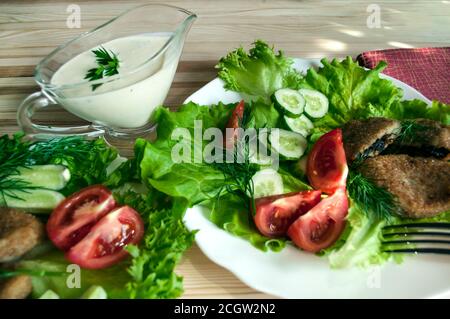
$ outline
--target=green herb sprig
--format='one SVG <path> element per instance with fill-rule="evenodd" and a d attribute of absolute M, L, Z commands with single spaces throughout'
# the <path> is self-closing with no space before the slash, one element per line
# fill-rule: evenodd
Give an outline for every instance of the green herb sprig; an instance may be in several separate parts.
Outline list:
<path fill-rule="evenodd" d="M 89 69 L 84 79 L 88 79 L 89 81 L 93 81 L 118 74 L 119 62 L 118 56 L 110 50 L 109 53 L 103 46 L 98 49 L 92 50 L 92 53 L 94 53 L 98 67 Z M 94 91 L 103 84 L 92 84 L 92 90 Z"/>
<path fill-rule="evenodd" d="M 373 220 L 385 220 L 389 221 L 395 214 L 395 204 L 393 196 L 390 192 L 383 188 L 378 186 L 371 180 L 360 173 L 350 170 L 347 182 L 347 189 L 351 199 L 357 203 L 360 207 L 364 207 L 363 211 Z"/>
<path fill-rule="evenodd" d="M 424 137 L 423 133 L 430 129 L 430 128 L 415 121 L 407 120 L 406 120 L 401 123 L 400 133 L 398 137 L 397 138 L 400 143 L 411 144 L 409 143 L 418 142 L 423 142 L 422 140 Z"/>
<path fill-rule="evenodd" d="M 238 195 L 243 201 L 245 206 L 254 214 L 255 207 L 254 188 L 252 178 L 258 170 L 258 166 L 252 163 L 250 159 L 252 155 L 249 146 L 251 141 L 248 139 L 237 138 L 235 142 L 235 147 L 231 150 L 224 149 L 223 154 L 224 158 L 233 158 L 233 162 L 213 163 L 212 165 L 224 174 L 225 182 L 221 191 L 218 192 L 217 200 L 219 200 L 222 194 L 224 189 L 226 193 L 233 193 Z M 239 127 L 246 127 L 251 119 L 250 110 L 246 107 L 242 118 L 239 118 Z"/>
<path fill-rule="evenodd" d="M 67 166 L 71 170 L 72 176 L 69 188 L 76 188 L 75 186 L 85 186 L 98 182 L 97 178 L 102 178 L 100 175 L 104 173 L 106 165 L 116 157 L 116 151 L 110 148 L 101 140 L 95 140 L 91 141 L 78 136 L 73 136 L 61 138 L 55 138 L 45 141 L 39 141 L 35 142 L 24 140 L 24 134 L 18 134 L 11 138 L 7 135 L 0 136 L 0 205 L 8 195 L 17 198 L 21 192 L 25 193 L 37 188 L 27 182 L 15 177 L 19 174 L 19 168 L 45 164 L 59 164 Z M 83 185 L 74 185 L 81 182 Z M 69 192 L 74 189 L 68 189 Z"/>

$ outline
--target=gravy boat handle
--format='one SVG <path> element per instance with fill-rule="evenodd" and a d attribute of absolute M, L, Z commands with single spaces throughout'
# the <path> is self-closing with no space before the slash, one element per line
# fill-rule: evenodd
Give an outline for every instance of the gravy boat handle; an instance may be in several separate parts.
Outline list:
<path fill-rule="evenodd" d="M 41 140 L 50 139 L 56 137 L 62 137 L 70 135 L 74 135 L 85 136 L 91 138 L 95 138 L 104 134 L 103 128 L 99 126 L 91 124 L 90 125 L 72 126 L 69 127 L 65 126 L 55 126 L 35 124 L 32 120 L 32 118 L 36 111 L 43 109 L 51 105 L 56 105 L 42 92 L 36 92 L 28 96 L 21 104 L 18 109 L 17 118 L 18 125 L 25 134 L 32 138 Z"/>

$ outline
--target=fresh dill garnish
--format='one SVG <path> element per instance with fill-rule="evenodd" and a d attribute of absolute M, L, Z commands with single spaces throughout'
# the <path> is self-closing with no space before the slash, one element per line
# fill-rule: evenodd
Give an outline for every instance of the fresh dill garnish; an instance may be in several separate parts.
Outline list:
<path fill-rule="evenodd" d="M 225 182 L 222 188 L 218 193 L 217 200 L 219 200 L 224 191 L 227 193 L 233 193 L 239 196 L 243 201 L 248 210 L 252 212 L 252 216 L 255 212 L 255 208 L 254 187 L 252 179 L 253 175 L 258 171 L 258 166 L 251 162 L 250 145 L 251 141 L 249 135 L 244 138 L 236 138 L 233 149 L 223 149 L 223 158 L 226 159 L 232 158 L 232 161 L 225 160 L 221 163 L 212 163 L 212 166 L 223 173 Z M 245 108 L 242 117 L 238 119 L 239 127 L 242 128 L 247 126 L 251 120 L 251 112 L 249 108 Z M 258 131 L 255 130 L 257 137 Z"/>
<path fill-rule="evenodd" d="M 254 187 L 252 179 L 253 175 L 258 171 L 258 166 L 250 161 L 251 156 L 248 139 L 237 139 L 236 144 L 233 150 L 223 150 L 225 159 L 228 153 L 229 158 L 233 158 L 232 162 L 223 161 L 223 163 L 212 163 L 213 167 L 214 167 L 223 173 L 225 182 L 222 188 L 218 193 L 218 200 L 222 194 L 224 190 L 228 193 L 233 193 L 237 195 L 241 198 L 248 209 L 253 215 L 255 206 L 254 203 Z"/>
<path fill-rule="evenodd" d="M 347 189 L 351 199 L 356 202 L 359 206 L 364 208 L 363 211 L 371 218 L 375 220 L 389 220 L 395 215 L 395 202 L 392 194 L 384 188 L 378 186 L 371 180 L 360 173 L 350 170 L 347 182 Z"/>
<path fill-rule="evenodd" d="M 89 79 L 89 81 L 93 81 L 118 74 L 119 60 L 116 54 L 110 50 L 106 50 L 102 45 L 99 49 L 92 50 L 91 52 L 94 53 L 98 67 L 89 69 L 84 79 Z M 92 87 L 93 91 L 103 84 L 93 84 Z"/>
<path fill-rule="evenodd" d="M 95 156 L 94 160 L 99 161 L 98 166 L 104 161 L 115 155 L 108 151 L 106 144 L 96 141 L 90 141 L 78 136 L 74 136 L 59 138 L 55 138 L 45 141 L 32 142 L 23 139 L 24 134 L 19 134 L 11 138 L 7 135 L 0 136 L 0 205 L 5 204 L 5 197 L 12 197 L 20 200 L 20 193 L 26 193 L 36 188 L 28 182 L 22 180 L 18 178 L 19 168 L 30 167 L 34 165 L 51 164 L 60 164 L 68 167 L 81 169 L 82 166 L 90 165 L 96 165 L 97 163 L 86 162 L 90 157 Z M 84 175 L 83 178 L 91 178 L 88 172 L 78 172 Z M 73 176 L 79 173 L 75 171 L 72 171 Z M 105 158 L 100 157 L 101 153 Z M 95 168 L 92 166 L 91 171 Z"/>
<path fill-rule="evenodd" d="M 424 137 L 423 133 L 428 130 L 431 128 L 411 120 L 406 120 L 401 123 L 401 125 L 400 132 L 397 138 L 398 141 L 402 144 L 410 144 L 416 142 L 423 142 L 422 140 Z"/>

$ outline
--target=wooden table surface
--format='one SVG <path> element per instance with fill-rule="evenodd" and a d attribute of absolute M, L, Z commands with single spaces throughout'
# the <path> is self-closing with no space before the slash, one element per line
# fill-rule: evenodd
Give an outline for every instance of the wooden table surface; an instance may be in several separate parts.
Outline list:
<path fill-rule="evenodd" d="M 346 55 L 355 56 L 362 51 L 376 49 L 404 47 L 444 46 L 450 43 L 450 1 L 417 0 L 413 1 L 396 0 L 358 1 L 331 0 L 281 1 L 248 1 L 238 0 L 216 1 L 175 1 L 160 1 L 189 9 L 199 15 L 188 36 L 175 79 L 166 102 L 168 106 L 176 107 L 189 95 L 217 76 L 213 66 L 222 55 L 240 45 L 247 47 L 256 39 L 264 39 L 294 57 L 342 57 Z M 128 8 L 152 1 L 88 1 L 74 0 L 66 1 L 0 1 L 0 134 L 18 131 L 15 116 L 17 107 L 26 96 L 38 89 L 32 77 L 35 65 L 54 48 L 79 34 L 99 25 Z M 185 288 L 184 298 L 264 298 L 269 296 L 249 288 L 231 273 L 208 260 L 195 245 L 186 255 L 177 271 L 184 276 Z M 83 123 L 82 121 L 60 109 L 51 109 L 36 115 L 36 119 L 42 123 L 65 124 Z M 69 4 L 78 4 L 81 9 L 81 28 L 70 29 L 65 25 L 68 14 L 66 10 Z M 369 5 L 374 3 L 380 10 L 380 28 L 367 27 L 367 20 L 373 9 Z"/>

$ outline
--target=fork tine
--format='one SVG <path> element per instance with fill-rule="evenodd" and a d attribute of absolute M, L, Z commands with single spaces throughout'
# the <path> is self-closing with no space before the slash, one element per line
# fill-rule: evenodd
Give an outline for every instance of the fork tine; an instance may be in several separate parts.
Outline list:
<path fill-rule="evenodd" d="M 412 223 L 393 225 L 388 225 L 383 228 L 384 229 L 389 230 L 387 229 L 407 228 L 432 228 L 445 229 L 449 229 L 450 231 L 450 223 L 441 223 L 437 222 L 435 223 Z"/>
<path fill-rule="evenodd" d="M 424 231 L 422 232 L 418 231 L 420 232 L 398 232 L 386 233 L 382 233 L 383 237 L 403 236 L 439 236 L 450 237 L 450 232 L 428 232 Z"/>
<path fill-rule="evenodd" d="M 392 225 L 385 226 L 382 231 L 382 235 L 383 239 L 382 244 L 382 251 L 390 253 L 412 253 L 416 254 L 420 253 L 429 254 L 439 254 L 450 255 L 450 240 L 447 240 L 450 236 L 450 223 L 406 223 L 408 224 Z"/>
<path fill-rule="evenodd" d="M 450 249 L 440 248 L 402 248 L 400 249 L 391 249 L 383 250 L 384 252 L 393 253 L 416 253 L 414 254 L 420 253 L 424 253 L 441 254 L 450 255 Z"/>
<path fill-rule="evenodd" d="M 405 239 L 403 240 L 397 240 L 383 241 L 384 246 L 385 245 L 396 244 L 403 244 L 414 243 L 421 244 L 425 243 L 440 244 L 450 244 L 450 240 L 431 240 L 427 239 L 423 240 L 419 239 Z"/>

